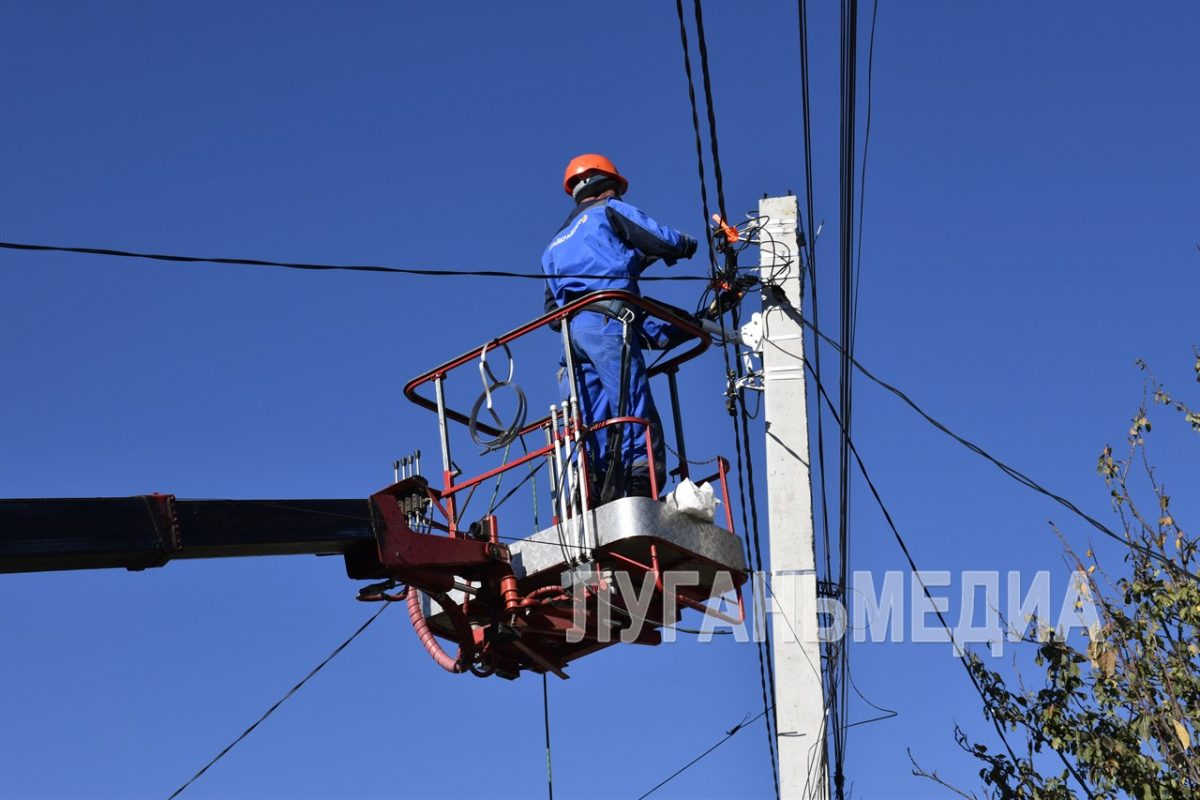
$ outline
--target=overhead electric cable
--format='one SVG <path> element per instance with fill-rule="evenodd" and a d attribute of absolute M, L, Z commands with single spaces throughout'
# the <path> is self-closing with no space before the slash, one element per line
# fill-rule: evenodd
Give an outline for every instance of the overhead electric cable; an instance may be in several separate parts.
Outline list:
<path fill-rule="evenodd" d="M 718 210 L 724 223 L 729 221 L 726 207 L 715 110 L 701 0 L 693 0 L 694 16 L 697 32 L 697 44 L 700 61 Z M 760 664 L 760 678 L 765 666 L 765 685 L 763 695 L 764 711 L 768 716 L 767 732 L 776 797 L 781 793 L 778 778 L 778 757 L 775 739 L 778 735 L 777 721 L 772 700 L 775 695 L 775 682 L 770 631 L 768 627 L 761 645 Z M 747 421 L 748 412 L 739 393 L 735 398 L 741 417 L 741 437 L 735 424 L 735 445 L 744 448 L 747 492 L 751 518 L 751 529 L 755 558 L 755 569 L 765 571 L 765 562 L 762 556 Z M 719 316 L 727 374 L 729 373 L 731 344 L 725 334 L 724 314 Z M 732 358 L 738 378 L 742 377 L 742 364 L 735 351 Z M 738 328 L 736 306 L 730 311 L 733 328 Z M 741 480 L 741 470 L 739 466 L 739 484 Z M 747 501 L 743 497 L 743 509 Z"/>
<path fill-rule="evenodd" d="M 861 474 L 884 517 L 908 564 L 913 575 L 946 633 L 955 653 L 964 656 L 957 659 L 963 664 L 968 677 L 984 704 L 986 712 L 992 708 L 991 702 L 965 659 L 966 648 L 958 643 L 948 622 L 925 583 L 910 551 L 865 467 L 863 461 L 851 439 L 850 448 Z M 1094 800 L 1094 794 L 1075 768 L 1058 748 L 1051 747 L 1088 796 Z M 1019 761 L 1009 742 L 999 721 L 989 713 L 988 717 L 1014 763 Z M 818 385 L 818 392 L 828 405 L 831 414 L 840 427 L 841 423 L 831 401 L 823 386 Z M 813 374 L 806 359 L 805 366 Z"/>
<path fill-rule="evenodd" d="M 112 249 L 8 242 L 0 242 L 0 248 L 19 251 L 52 252 L 152 260 L 185 263 L 207 263 L 233 265 L 270 267 L 317 271 L 345 271 L 401 274 L 428 277 L 483 277 L 545 280 L 545 274 L 497 270 L 442 269 L 372 265 L 331 264 L 278 261 L 246 258 L 204 257 L 184 255 L 151 253 Z M 644 275 L 639 277 L 639 281 L 708 281 L 709 277 L 694 275 Z M 565 274 L 558 277 L 595 277 L 591 276 Z"/>
<path fill-rule="evenodd" d="M 871 132 L 873 88 L 873 68 L 876 26 L 879 6 L 878 0 L 874 0 L 869 38 L 866 92 L 866 111 L 864 141 L 860 174 L 859 199 L 859 214 L 857 234 L 856 261 L 854 281 L 853 317 L 857 318 L 859 291 L 861 287 L 861 275 L 863 244 L 863 221 L 865 212 L 866 182 L 870 136 Z"/>
<path fill-rule="evenodd" d="M 703 145 L 687 33 L 682 0 L 676 0 L 676 8 L 688 90 L 698 166 L 698 180 L 702 206 L 703 224 L 702 230 L 707 232 L 709 224 L 709 207 L 703 150 Z M 714 276 L 717 268 L 717 260 L 711 237 L 706 235 L 705 239 L 710 265 L 710 271 Z"/>
<path fill-rule="evenodd" d="M 816 253 L 817 238 L 814 204 L 814 181 L 812 151 L 807 5 L 806 0 L 798 0 L 797 9 L 800 66 L 806 213 L 808 237 L 803 239 L 799 254 L 802 258 L 807 252 L 807 259 L 800 264 L 807 269 L 813 319 L 819 321 L 820 305 Z M 816 457 L 820 529 L 824 570 L 822 577 L 826 586 L 834 585 L 834 579 L 829 515 L 828 486 L 825 452 L 824 413 L 819 402 L 816 406 Z M 825 712 L 822 716 L 821 740 L 813 744 L 814 756 L 821 759 L 821 776 L 827 780 L 828 740 L 826 733 L 830 719 L 830 708 L 836 703 L 838 688 L 835 683 L 833 666 L 838 662 L 841 646 L 839 642 L 829 641 L 822 643 L 827 674 L 822 679 L 827 688 L 824 702 Z M 813 348 L 817 379 L 821 380 L 821 348 L 814 343 Z M 804 304 L 802 296 L 796 305 Z M 810 451 L 810 464 L 814 460 Z M 802 222 L 801 231 L 802 238 L 804 227 Z"/>
<path fill-rule="evenodd" d="M 870 722 L 886 720 L 899 716 L 899 711 L 882 707 L 873 702 L 866 697 L 854 681 L 852 672 L 848 671 L 848 676 L 850 685 L 862 701 L 873 708 L 878 711 L 883 712 L 883 715 L 869 720 L 865 720 L 846 725 L 846 727 L 852 727 Z"/>
<path fill-rule="evenodd" d="M 811 262 L 816 243 L 815 237 L 816 225 L 814 217 L 814 204 L 811 129 L 809 65 L 808 57 L 807 0 L 798 0 L 798 24 L 802 98 L 803 143 L 805 170 L 807 229 L 813 240 L 807 242 Z"/>
<path fill-rule="evenodd" d="M 704 164 L 702 139 L 686 24 L 682 0 L 675 0 L 696 148 L 706 244 L 709 257 L 711 279 L 715 287 L 718 276 L 718 262 L 712 239 L 708 233 L 710 214 Z M 695 12 L 711 144 L 718 197 L 718 205 L 723 220 L 727 221 L 724 208 L 723 179 L 720 168 L 715 115 L 708 64 L 702 13 L 699 0 L 694 0 Z M 769 652 L 763 642 L 756 641 L 756 647 L 764 716 L 774 707 L 771 701 L 775 694 L 774 681 Z M 738 481 L 743 530 L 746 526 L 746 492 L 743 478 L 741 437 L 736 419 L 731 419 L 738 462 Z M 770 716 L 765 727 L 771 772 L 777 798 L 780 793 L 777 760 L 774 719 Z M 755 548 L 751 551 L 750 536 L 746 537 L 747 559 L 752 570 L 761 572 L 762 560 L 756 531 L 754 537 Z M 721 328 L 722 348 L 726 377 L 733 375 L 725 329 L 724 314 L 717 317 Z M 718 292 L 717 301 L 719 307 L 720 297 Z"/>
<path fill-rule="evenodd" d="M 760 712 L 754 717 L 745 719 L 726 732 L 725 737 L 680 768 L 658 784 L 637 798 L 637 800 L 643 800 L 652 794 L 688 769 L 706 757 L 730 739 L 746 726 L 765 716 L 773 706 Z"/>
<path fill-rule="evenodd" d="M 740 438 L 735 435 L 735 444 L 738 448 L 737 455 L 740 491 L 741 487 L 741 475 L 744 468 L 748 490 L 740 499 L 744 528 L 752 540 L 757 570 L 764 574 L 765 580 L 769 580 L 770 574 L 765 568 L 762 555 L 759 520 L 754 484 L 753 457 L 751 449 L 748 422 L 750 416 L 746 407 L 744 393 L 736 392 L 735 397 L 741 432 Z M 766 681 L 764 688 L 764 707 L 768 704 L 768 694 L 773 701 L 776 685 L 774 672 L 772 638 L 769 626 L 764 625 L 763 641 L 759 644 L 763 651 L 762 661 L 765 665 Z M 772 704 L 767 729 L 773 729 L 774 738 L 779 736 L 777 718 Z M 736 375 L 739 380 L 743 377 L 742 361 L 735 357 Z M 737 306 L 730 312 L 734 328 L 738 327 Z M 750 512 L 750 524 L 747 529 L 745 518 L 747 504 Z M 773 764 L 777 763 L 777 751 L 773 751 Z M 777 797 L 779 792 L 777 783 Z"/>
<path fill-rule="evenodd" d="M 978 445 L 958 434 L 927 412 L 902 390 L 878 377 L 854 358 L 850 356 L 850 362 L 862 375 L 900 399 L 932 426 L 963 446 L 991 463 L 1008 476 L 1024 486 L 1051 499 L 1085 521 L 1106 536 L 1161 563 L 1166 569 L 1200 583 L 1200 576 L 1175 564 L 1171 560 L 1157 554 L 1150 549 L 1130 541 L 1079 508 L 1076 504 L 1047 488 L 1016 468 L 1002 461 Z M 800 316 L 799 322 L 840 353 L 843 346 L 820 330 L 810 321 Z"/>
<path fill-rule="evenodd" d="M 252 724 L 187 781 L 169 796 L 167 800 L 172 800 L 177 797 L 244 739 L 304 685 L 371 625 L 390 605 L 390 601 L 384 601 L 379 610 L 365 621 L 356 631 L 269 708 Z"/>
<path fill-rule="evenodd" d="M 546 763 L 547 782 L 548 800 L 553 800 L 552 762 L 551 753 L 551 747 L 550 724 L 548 706 L 548 676 L 544 671 L 542 675 L 543 681 L 543 698 Z"/>
<path fill-rule="evenodd" d="M 841 337 L 844 346 L 839 373 L 839 393 L 840 429 L 837 587 L 840 596 L 844 597 L 847 583 L 850 527 L 850 457 L 848 443 L 852 426 L 853 372 L 848 359 L 854 349 L 855 332 L 854 297 L 854 187 L 856 152 L 856 117 L 858 0 L 841 0 L 841 70 L 840 93 L 841 100 L 839 178 L 840 291 L 839 296 Z M 837 660 L 829 665 L 832 715 L 834 787 L 838 800 L 845 799 L 845 758 L 846 736 L 844 725 L 848 711 L 848 697 L 842 690 L 845 685 L 848 666 L 847 642 L 843 640 L 837 648 Z"/>
<path fill-rule="evenodd" d="M 734 391 L 732 410 L 740 420 L 740 437 L 738 430 L 738 422 L 734 422 L 734 438 L 738 453 L 739 498 L 742 510 L 743 526 L 753 544 L 753 569 L 766 575 L 766 562 L 763 558 L 748 423 L 749 415 L 743 393 Z M 762 642 L 758 642 L 760 679 L 775 797 L 781 797 L 777 740 L 779 734 L 774 702 L 776 691 L 771 630 L 766 625 Z M 722 221 L 728 222 L 719 153 L 716 122 L 701 4 L 701 0 L 693 0 L 708 122 L 718 207 Z M 726 374 L 730 375 L 730 361 L 734 367 L 734 374 L 739 381 L 743 376 L 743 364 L 734 347 L 725 334 L 725 317 L 719 313 Z M 730 321 L 734 330 L 739 328 L 738 309 L 736 304 L 730 311 Z M 744 523 L 747 505 L 750 513 L 749 527 Z M 720 297 L 719 290 L 715 296 L 719 309 Z M 742 480 L 743 462 L 745 477 L 744 490 Z"/>
<path fill-rule="evenodd" d="M 753 498 L 754 488 L 751 482 L 748 493 L 742 476 L 750 472 L 747 468 L 749 454 L 743 448 L 737 420 L 734 420 L 736 465 L 738 475 L 739 503 L 748 561 L 753 573 L 764 574 L 761 551 L 757 534 L 757 515 L 755 511 L 753 529 L 747 519 L 747 495 Z M 755 636 L 760 677 L 760 684 L 765 714 L 774 707 L 771 701 L 775 695 L 775 688 L 770 646 L 768 642 L 769 626 L 764 626 L 764 637 L 761 641 Z M 773 713 L 766 722 L 772 776 L 776 786 L 776 797 L 780 797 L 780 788 L 778 784 L 777 755 L 775 744 L 777 728 Z M 761 602 L 757 595 L 754 601 L 756 605 Z M 745 417 L 744 408 L 742 412 L 743 426 Z"/>
<path fill-rule="evenodd" d="M 720 160 L 715 110 L 710 75 L 707 46 L 703 18 L 701 0 L 693 0 L 694 16 L 697 29 L 697 42 L 700 61 L 709 129 L 709 135 L 713 166 L 714 179 L 719 212 L 723 221 L 728 222 L 724 193 L 723 176 Z"/>
<path fill-rule="evenodd" d="M 800 251 L 801 257 L 807 249 L 808 283 L 812 297 L 811 312 L 815 323 L 819 325 L 818 287 L 815 252 L 816 241 L 814 215 L 814 200 L 809 89 L 807 15 L 806 0 L 798 0 L 799 45 L 801 74 L 804 164 L 808 230 L 811 238 Z M 833 579 L 829 527 L 823 422 L 824 417 L 821 407 L 817 404 L 816 422 L 817 432 L 817 457 L 821 527 L 825 568 L 824 580 L 831 583 Z M 821 376 L 821 349 L 814 346 L 813 350 L 818 381 Z M 826 648 L 837 646 L 831 643 Z"/>

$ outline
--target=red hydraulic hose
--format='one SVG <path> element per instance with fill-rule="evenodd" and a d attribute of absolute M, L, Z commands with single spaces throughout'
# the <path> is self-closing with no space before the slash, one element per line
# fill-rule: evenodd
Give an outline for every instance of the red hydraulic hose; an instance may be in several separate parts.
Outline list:
<path fill-rule="evenodd" d="M 423 646 L 439 666 L 452 673 L 460 673 L 466 670 L 466 664 L 471 663 L 473 648 L 473 636 L 468 623 L 459 606 L 442 593 L 434 592 L 427 592 L 432 599 L 437 602 L 450 619 L 459 642 L 459 648 L 453 657 L 447 653 L 436 639 L 422 610 L 418 591 L 411 587 L 408 592 L 407 604 L 409 619 Z"/>
<path fill-rule="evenodd" d="M 556 585 L 551 585 L 535 589 L 520 602 L 520 607 L 528 607 L 536 605 L 542 605 L 565 600 L 571 600 L 570 596 L 562 586 Z"/>

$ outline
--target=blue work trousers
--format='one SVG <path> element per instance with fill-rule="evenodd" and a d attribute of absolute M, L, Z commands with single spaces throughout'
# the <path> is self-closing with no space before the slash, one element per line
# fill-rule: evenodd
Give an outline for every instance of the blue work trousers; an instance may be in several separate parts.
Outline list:
<path fill-rule="evenodd" d="M 621 386 L 623 323 L 599 313 L 585 311 L 578 314 L 570 322 L 572 353 L 583 420 L 589 425 L 618 415 Z M 657 484 L 661 492 L 665 485 L 665 452 L 660 421 L 651 393 L 637 323 L 631 324 L 624 415 L 650 419 Z M 649 470 L 643 426 L 634 424 L 621 425 L 620 451 L 627 485 L 648 487 Z M 608 466 L 607 429 L 601 429 L 589 444 L 596 486 L 600 485 Z M 559 373 L 560 393 L 564 399 L 570 396 L 564 361 Z"/>

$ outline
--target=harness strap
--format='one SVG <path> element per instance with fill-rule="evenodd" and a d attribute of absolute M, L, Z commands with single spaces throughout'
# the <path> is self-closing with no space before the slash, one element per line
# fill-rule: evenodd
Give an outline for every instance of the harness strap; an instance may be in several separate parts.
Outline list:
<path fill-rule="evenodd" d="M 583 307 L 577 313 L 584 311 L 590 311 L 598 313 L 626 324 L 633 322 L 638 316 L 637 310 L 624 301 L 615 298 L 592 303 Z"/>
<path fill-rule="evenodd" d="M 624 495 L 626 479 L 624 459 L 625 439 L 627 435 L 632 435 L 632 431 L 626 429 L 626 422 L 609 427 L 606 446 L 608 461 L 608 466 L 601 491 L 601 504 Z M 625 313 L 618 318 L 623 326 L 618 400 L 616 412 L 619 418 L 628 415 L 629 393 L 629 379 L 631 368 L 631 334 L 630 327 L 637 317 L 626 304 L 621 303 Z"/>

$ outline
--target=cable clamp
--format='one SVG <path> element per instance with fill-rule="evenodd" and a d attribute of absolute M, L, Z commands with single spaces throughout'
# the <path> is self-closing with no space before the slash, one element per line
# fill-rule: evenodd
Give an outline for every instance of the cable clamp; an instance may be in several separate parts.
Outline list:
<path fill-rule="evenodd" d="M 745 390 L 757 391 L 761 392 L 765 389 L 762 384 L 763 374 L 761 370 L 749 372 L 742 377 L 736 380 L 734 384 L 735 388 L 740 391 Z"/>

